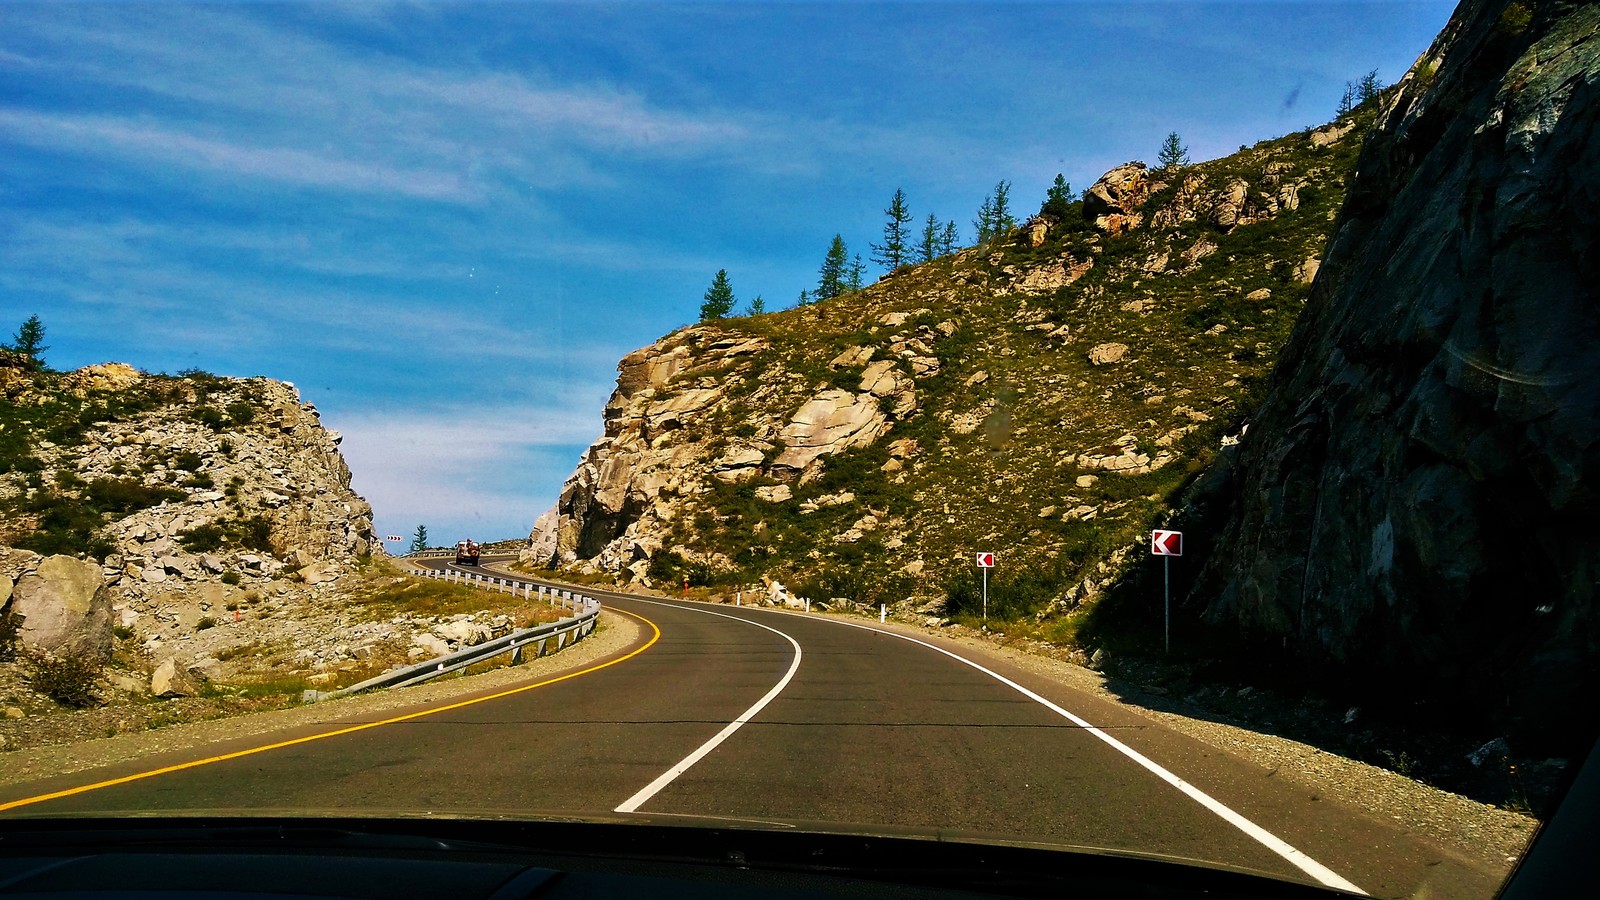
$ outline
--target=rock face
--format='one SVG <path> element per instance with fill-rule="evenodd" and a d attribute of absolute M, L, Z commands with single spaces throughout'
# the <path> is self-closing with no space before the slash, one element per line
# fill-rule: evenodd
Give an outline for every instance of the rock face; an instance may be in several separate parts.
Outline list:
<path fill-rule="evenodd" d="M 1224 524 L 1193 596 L 1210 599 L 1204 619 L 1327 677 L 1351 681 L 1394 702 L 1488 717 L 1532 742 L 1590 728 L 1591 702 L 1575 716 L 1568 698 L 1592 698 L 1599 689 L 1600 613 L 1595 606 L 1600 547 L 1588 533 L 1600 498 L 1600 12 L 1594 4 L 1524 4 L 1510 17 L 1505 3 L 1468 1 L 1392 96 L 1365 147 L 1334 239 L 1316 274 L 1315 287 L 1260 409 L 1230 466 L 1213 474 Z M 1311 138 L 1326 143 L 1341 137 L 1326 129 Z"/>

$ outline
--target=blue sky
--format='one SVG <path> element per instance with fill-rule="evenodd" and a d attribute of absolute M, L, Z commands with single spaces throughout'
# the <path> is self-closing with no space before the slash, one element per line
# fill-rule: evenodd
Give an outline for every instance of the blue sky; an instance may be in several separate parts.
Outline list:
<path fill-rule="evenodd" d="M 42 316 L 56 369 L 118 359 L 154 372 L 194 368 L 291 380 L 342 434 L 357 488 L 374 504 L 379 532 L 407 534 L 424 522 L 437 541 L 524 535 L 595 436 L 620 356 L 693 319 L 713 273 L 726 267 L 741 303 L 756 295 L 781 308 L 810 286 L 834 232 L 865 257 L 894 189 L 905 189 L 914 216 L 957 220 L 967 241 L 975 211 L 998 179 L 1012 181 L 1012 201 L 1026 213 L 1059 171 L 1078 189 L 1127 159 L 1152 160 L 1166 132 L 1179 131 L 1197 161 L 1329 119 L 1345 83 L 1374 68 L 1386 84 L 1398 78 L 1448 19 L 1452 3 L 847 3 L 97 4 L 0 2 L 0 327 L 7 335 L 31 312 Z"/>

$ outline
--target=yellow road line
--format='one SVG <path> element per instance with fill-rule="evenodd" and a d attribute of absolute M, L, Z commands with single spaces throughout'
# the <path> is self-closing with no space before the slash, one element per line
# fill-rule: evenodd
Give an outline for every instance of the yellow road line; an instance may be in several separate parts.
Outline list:
<path fill-rule="evenodd" d="M 170 773 L 387 725 L 395 724 L 510 696 L 591 673 L 621 663 L 646 651 L 660 639 L 661 631 L 653 621 L 634 613 L 612 609 L 644 622 L 654 633 L 648 642 L 623 656 L 598 665 L 490 695 L 374 722 L 361 724 L 165 767 L 0 804 L 0 812 Z"/>

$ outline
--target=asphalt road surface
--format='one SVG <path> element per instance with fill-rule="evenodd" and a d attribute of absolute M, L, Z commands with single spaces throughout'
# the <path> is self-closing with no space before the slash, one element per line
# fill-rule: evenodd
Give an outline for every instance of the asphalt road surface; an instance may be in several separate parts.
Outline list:
<path fill-rule="evenodd" d="M 650 819 L 702 824 L 714 820 L 837 828 L 851 823 L 875 832 L 1007 839 L 1154 853 L 1219 863 L 1386 896 L 1488 896 L 1499 876 L 1361 810 L 1323 800 L 1251 764 L 1164 728 L 1122 707 L 947 642 L 858 622 L 746 607 L 657 601 L 585 589 L 609 608 L 647 622 L 629 659 L 536 689 L 386 725 L 14 807 L 3 814 L 67 815 L 134 811 L 374 813 L 393 811 Z M 0 805 L 185 761 L 168 756 L 0 789 Z M 324 726 L 187 753 L 192 760 L 332 729 Z"/>

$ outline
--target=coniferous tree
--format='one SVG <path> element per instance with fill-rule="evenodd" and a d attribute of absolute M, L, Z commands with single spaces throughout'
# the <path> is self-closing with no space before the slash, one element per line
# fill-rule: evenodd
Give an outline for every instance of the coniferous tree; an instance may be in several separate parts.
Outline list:
<path fill-rule="evenodd" d="M 45 330 L 38 315 L 34 314 L 24 321 L 15 334 L 12 343 L 3 347 L 27 358 L 33 370 L 39 371 L 44 369 L 43 353 L 50 348 L 42 343 Z"/>
<path fill-rule="evenodd" d="M 987 196 L 979 212 L 979 218 L 973 223 L 977 232 L 979 246 L 1010 231 L 1016 227 L 1017 223 L 1009 208 L 1009 191 L 1011 186 L 1009 182 L 1003 180 L 998 182 L 993 192 Z"/>
<path fill-rule="evenodd" d="M 1058 173 L 1053 183 L 1047 190 L 1047 196 L 1040 210 L 1041 214 L 1050 216 L 1063 222 L 1070 217 L 1072 197 L 1070 184 L 1066 181 L 1063 175 Z"/>
<path fill-rule="evenodd" d="M 715 276 L 711 286 L 704 295 L 700 313 L 700 321 L 707 321 L 723 319 L 731 313 L 735 304 L 735 298 L 725 269 L 720 269 Z"/>
<path fill-rule="evenodd" d="M 1364 105 L 1369 102 L 1376 99 L 1383 86 L 1378 77 L 1377 70 L 1373 69 L 1364 75 L 1356 87 L 1356 97 L 1357 105 Z"/>
<path fill-rule="evenodd" d="M 763 297 L 758 294 L 754 299 L 749 302 L 746 314 L 752 316 L 765 314 L 766 310 L 765 303 Z"/>
<path fill-rule="evenodd" d="M 1336 117 L 1341 118 L 1352 112 L 1355 106 L 1356 87 L 1353 83 L 1347 81 L 1336 113 Z"/>
<path fill-rule="evenodd" d="M 858 291 L 862 289 L 864 281 L 865 266 L 859 254 L 855 254 L 851 263 L 847 270 L 846 283 L 847 288 L 852 291 Z"/>
<path fill-rule="evenodd" d="M 916 250 L 922 262 L 929 262 L 941 255 L 939 251 L 940 245 L 939 241 L 940 229 L 939 221 L 935 215 L 930 213 L 926 218 Z"/>
<path fill-rule="evenodd" d="M 994 200 L 992 194 L 986 196 L 977 216 L 973 223 L 976 233 L 976 241 L 979 246 L 986 244 L 994 234 L 993 228 L 994 212 Z"/>
<path fill-rule="evenodd" d="M 940 238 L 940 245 L 941 255 L 949 255 L 954 252 L 959 242 L 958 227 L 953 219 L 946 222 Z"/>
<path fill-rule="evenodd" d="M 802 307 L 810 305 L 811 302 L 809 294 L 806 289 L 801 289 L 796 305 Z"/>
<path fill-rule="evenodd" d="M 1182 143 L 1179 134 L 1171 131 L 1164 141 L 1161 149 L 1158 154 L 1159 170 L 1165 171 L 1189 165 L 1190 161 L 1187 149 Z"/>
<path fill-rule="evenodd" d="M 833 239 L 819 272 L 819 284 L 814 298 L 818 301 L 831 299 L 843 293 L 846 287 L 847 269 L 849 258 L 845 243 L 840 235 L 836 234 Z"/>
<path fill-rule="evenodd" d="M 428 549 L 428 533 L 425 525 L 419 524 L 410 544 L 409 550 L 413 553 L 420 552 Z"/>
<path fill-rule="evenodd" d="M 888 217 L 883 229 L 884 241 L 882 245 L 872 243 L 873 260 L 892 272 L 906 262 L 908 257 L 907 234 L 906 226 L 912 219 L 907 207 L 903 190 L 897 189 L 885 214 Z"/>

